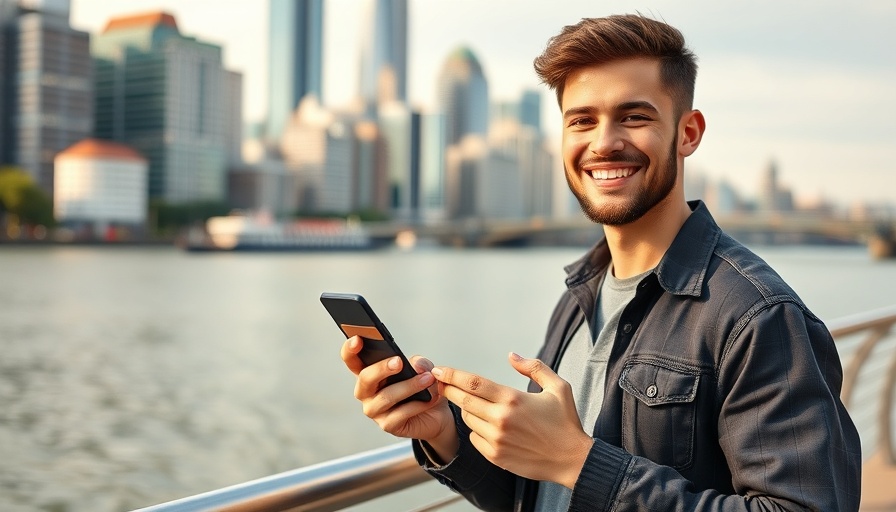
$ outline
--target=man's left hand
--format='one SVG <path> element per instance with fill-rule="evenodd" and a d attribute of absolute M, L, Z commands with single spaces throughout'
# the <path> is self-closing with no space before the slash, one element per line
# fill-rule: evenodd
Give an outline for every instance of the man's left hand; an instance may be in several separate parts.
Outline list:
<path fill-rule="evenodd" d="M 515 474 L 530 479 L 555 482 L 572 489 L 594 441 L 582 428 L 576 409 L 570 384 L 562 379 L 540 360 L 524 358 L 512 352 L 509 357 L 511 365 L 520 373 L 539 384 L 543 391 L 539 393 L 529 393 L 498 384 L 477 375 L 446 367 L 436 367 L 431 372 L 440 383 L 440 393 L 462 410 L 462 418 L 472 431 L 470 438 L 474 447 L 491 462 Z"/>

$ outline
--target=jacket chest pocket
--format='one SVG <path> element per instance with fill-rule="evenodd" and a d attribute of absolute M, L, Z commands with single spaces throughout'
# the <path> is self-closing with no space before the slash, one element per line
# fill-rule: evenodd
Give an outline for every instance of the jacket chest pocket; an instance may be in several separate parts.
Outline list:
<path fill-rule="evenodd" d="M 695 401 L 700 377 L 699 371 L 672 368 L 661 363 L 633 361 L 626 364 L 620 377 L 619 384 L 624 391 L 622 398 L 622 443 L 624 448 L 632 454 L 645 457 L 657 463 L 679 469 L 687 468 L 693 462 L 696 405 Z"/>

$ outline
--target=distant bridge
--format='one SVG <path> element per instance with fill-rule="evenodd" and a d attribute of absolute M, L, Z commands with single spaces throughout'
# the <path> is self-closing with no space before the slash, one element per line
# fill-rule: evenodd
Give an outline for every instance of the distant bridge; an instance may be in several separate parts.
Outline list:
<path fill-rule="evenodd" d="M 427 225 L 418 225 L 396 222 L 368 224 L 371 234 L 377 238 L 394 238 L 401 233 L 409 233 L 418 240 L 434 240 L 445 246 L 472 247 L 520 246 L 535 245 L 585 245 L 593 243 L 602 233 L 602 227 L 591 222 L 581 215 L 573 218 L 556 220 L 536 218 L 524 220 L 470 219 Z M 734 237 L 746 243 L 807 243 L 866 244 L 881 229 L 881 222 L 869 220 L 848 220 L 808 214 L 740 214 L 717 217 L 717 221 L 722 228 Z M 896 223 L 890 221 L 886 226 L 896 233 Z M 889 242 L 896 243 L 891 237 Z"/>

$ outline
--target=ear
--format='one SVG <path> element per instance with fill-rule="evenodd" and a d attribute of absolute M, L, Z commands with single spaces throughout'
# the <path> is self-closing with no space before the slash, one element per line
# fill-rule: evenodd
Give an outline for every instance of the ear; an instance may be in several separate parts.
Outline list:
<path fill-rule="evenodd" d="M 678 146 L 679 154 L 684 157 L 689 156 L 695 152 L 701 141 L 706 127 L 704 116 L 699 110 L 691 110 L 683 115 L 679 123 L 680 138 Z"/>

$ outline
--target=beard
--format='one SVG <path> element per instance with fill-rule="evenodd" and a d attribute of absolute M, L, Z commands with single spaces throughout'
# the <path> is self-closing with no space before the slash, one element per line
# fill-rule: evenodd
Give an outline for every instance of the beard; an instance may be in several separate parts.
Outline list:
<path fill-rule="evenodd" d="M 675 150 L 677 146 L 677 137 L 674 137 L 665 162 L 655 170 L 659 177 L 659 183 L 653 184 L 644 179 L 641 187 L 633 196 L 626 198 L 624 204 L 597 204 L 582 191 L 578 190 L 572 186 L 569 172 L 565 173 L 568 184 L 576 197 L 584 214 L 592 221 L 599 224 L 613 226 L 619 226 L 631 223 L 641 218 L 655 206 L 666 198 L 675 186 L 677 175 L 677 156 Z M 577 163 L 580 168 L 584 163 L 628 162 L 635 162 L 640 163 L 645 173 L 649 162 L 649 157 L 639 150 L 634 149 L 622 151 L 609 157 Z"/>

